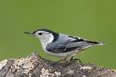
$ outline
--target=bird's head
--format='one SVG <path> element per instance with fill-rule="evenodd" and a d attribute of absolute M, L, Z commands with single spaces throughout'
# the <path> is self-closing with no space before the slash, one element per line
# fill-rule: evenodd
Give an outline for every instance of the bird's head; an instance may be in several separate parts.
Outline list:
<path fill-rule="evenodd" d="M 24 33 L 26 34 L 31 34 L 36 37 L 39 38 L 42 43 L 50 43 L 54 41 L 54 39 L 59 35 L 57 33 L 47 29 L 38 29 L 32 32 L 33 33 L 27 32 Z"/>

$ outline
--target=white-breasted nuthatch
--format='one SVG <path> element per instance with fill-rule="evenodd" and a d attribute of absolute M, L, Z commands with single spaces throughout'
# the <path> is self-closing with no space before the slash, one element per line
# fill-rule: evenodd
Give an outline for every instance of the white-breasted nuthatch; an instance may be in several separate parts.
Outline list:
<path fill-rule="evenodd" d="M 74 56 L 78 53 L 89 47 L 97 45 L 103 45 L 103 43 L 94 41 L 89 41 L 89 40 L 78 37 L 75 37 L 60 33 L 57 33 L 48 29 L 39 29 L 35 31 L 31 33 L 32 32 L 24 32 L 27 34 L 31 34 L 36 37 L 39 38 L 43 48 L 46 53 L 56 56 L 63 57 L 63 60 L 65 57 L 65 60 L 70 60 L 72 56 Z"/>

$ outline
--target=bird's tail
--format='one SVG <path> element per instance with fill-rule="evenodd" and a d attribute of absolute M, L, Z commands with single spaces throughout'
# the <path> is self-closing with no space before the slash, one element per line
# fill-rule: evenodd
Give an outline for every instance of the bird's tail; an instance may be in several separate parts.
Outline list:
<path fill-rule="evenodd" d="M 86 42 L 91 44 L 92 45 L 103 45 L 105 44 L 101 42 L 91 41 L 86 41 Z"/>

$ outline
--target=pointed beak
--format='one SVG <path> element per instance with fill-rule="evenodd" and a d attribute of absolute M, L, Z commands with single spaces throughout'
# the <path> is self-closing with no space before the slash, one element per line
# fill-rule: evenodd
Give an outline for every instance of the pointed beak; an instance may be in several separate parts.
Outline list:
<path fill-rule="evenodd" d="M 24 34 L 33 35 L 33 33 L 29 32 L 24 32 Z"/>

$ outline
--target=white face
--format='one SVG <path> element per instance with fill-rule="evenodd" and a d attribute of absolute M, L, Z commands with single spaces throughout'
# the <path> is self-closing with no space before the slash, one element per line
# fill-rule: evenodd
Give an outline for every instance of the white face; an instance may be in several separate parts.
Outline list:
<path fill-rule="evenodd" d="M 52 42 L 54 37 L 53 37 L 52 33 L 44 31 L 38 31 L 34 33 L 34 36 L 40 39 L 40 40 L 42 44 L 42 45 L 46 46 L 47 44 Z"/>

